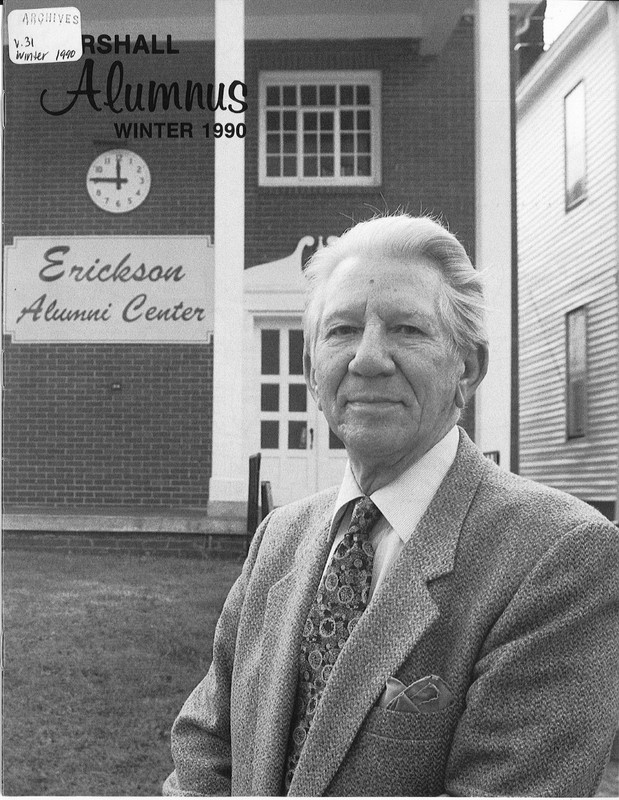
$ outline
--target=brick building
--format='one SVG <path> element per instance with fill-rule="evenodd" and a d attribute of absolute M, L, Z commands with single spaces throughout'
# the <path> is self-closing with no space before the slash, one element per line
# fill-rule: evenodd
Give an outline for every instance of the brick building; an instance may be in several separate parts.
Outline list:
<path fill-rule="evenodd" d="M 169 19 L 164 3 L 102 3 L 92 0 L 81 5 L 85 52 L 80 60 L 53 64 L 13 64 L 4 50 L 6 106 L 3 231 L 5 263 L 4 366 L 4 526 L 20 530 L 225 530 L 242 527 L 248 454 L 262 451 L 263 477 L 271 479 L 276 503 L 337 482 L 343 454 L 306 394 L 299 371 L 302 264 L 314 247 L 379 209 L 440 212 L 478 262 L 497 264 L 497 304 L 502 308 L 495 366 L 488 380 L 488 396 L 504 398 L 484 417 L 484 394 L 464 423 L 486 450 L 502 451 L 503 463 L 510 464 L 510 302 L 511 202 L 509 146 L 509 14 L 523 17 L 535 3 L 391 1 L 378 10 L 373 3 L 300 2 L 216 0 L 207 14 L 191 0 L 178 3 L 178 15 Z M 123 150 L 122 168 L 150 177 L 150 188 L 130 206 L 111 213 L 102 200 L 122 188 L 114 151 Z M 203 86 L 202 105 L 214 104 L 221 83 L 228 111 L 201 108 L 195 84 Z M 181 265 L 186 282 L 162 274 Z M 99 313 L 86 320 L 76 313 L 95 304 Z M 19 8 L 52 6 L 44 2 L 25 2 Z M 118 277 L 124 265 L 134 270 L 127 280 Z M 160 87 L 147 110 L 152 85 Z"/>

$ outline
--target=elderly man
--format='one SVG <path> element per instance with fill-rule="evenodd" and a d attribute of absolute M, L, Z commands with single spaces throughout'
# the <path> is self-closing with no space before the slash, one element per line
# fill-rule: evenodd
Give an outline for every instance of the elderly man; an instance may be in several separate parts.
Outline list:
<path fill-rule="evenodd" d="M 307 270 L 311 289 L 306 315 L 306 380 L 330 427 L 345 444 L 349 460 L 341 486 L 275 510 L 259 527 L 243 570 L 226 601 L 216 632 L 211 669 L 183 707 L 171 734 L 176 768 L 163 787 L 167 794 L 262 795 L 589 795 L 595 792 L 608 754 L 617 717 L 617 680 L 619 535 L 603 517 L 574 498 L 506 473 L 484 458 L 456 421 L 483 378 L 488 364 L 480 278 L 456 238 L 433 220 L 403 215 L 361 223 L 315 255 Z"/>

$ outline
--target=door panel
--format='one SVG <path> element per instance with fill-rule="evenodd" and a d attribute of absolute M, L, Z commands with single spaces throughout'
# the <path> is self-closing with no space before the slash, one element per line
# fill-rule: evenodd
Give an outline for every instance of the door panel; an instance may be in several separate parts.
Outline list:
<path fill-rule="evenodd" d="M 260 422 L 261 480 L 270 480 L 275 504 L 282 505 L 340 482 L 346 457 L 345 451 L 329 431 L 327 424 L 306 388 L 303 372 L 303 335 L 300 318 L 284 320 L 258 322 L 260 362 L 260 399 L 259 418 Z"/>

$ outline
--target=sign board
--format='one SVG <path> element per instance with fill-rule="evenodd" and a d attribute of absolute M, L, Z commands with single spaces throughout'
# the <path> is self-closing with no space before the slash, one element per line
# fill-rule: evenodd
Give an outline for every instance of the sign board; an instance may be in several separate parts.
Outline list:
<path fill-rule="evenodd" d="M 123 237 L 56 236 L 52 237 L 16 237 L 12 244 L 5 247 L 4 272 L 4 332 L 12 336 L 15 343 L 95 343 L 206 343 L 213 329 L 214 303 L 213 299 L 214 257 L 210 237 L 184 236 L 127 236 Z"/>

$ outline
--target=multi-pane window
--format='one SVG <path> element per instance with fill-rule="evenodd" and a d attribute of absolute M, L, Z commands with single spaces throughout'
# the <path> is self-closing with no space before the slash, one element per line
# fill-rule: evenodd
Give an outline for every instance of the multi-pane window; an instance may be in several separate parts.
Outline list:
<path fill-rule="evenodd" d="M 582 437 L 586 435 L 587 408 L 587 316 L 585 307 L 581 307 L 570 312 L 566 316 L 566 375 L 567 433 L 568 438 Z"/>
<path fill-rule="evenodd" d="M 262 73 L 260 79 L 260 184 L 265 185 L 377 185 L 380 181 L 380 76 L 378 72 L 315 72 Z"/>
<path fill-rule="evenodd" d="M 570 209 L 586 198 L 587 187 L 586 174 L 586 130 L 585 107 L 585 86 L 581 80 L 564 98 L 565 155 L 565 200 L 566 210 Z"/>

